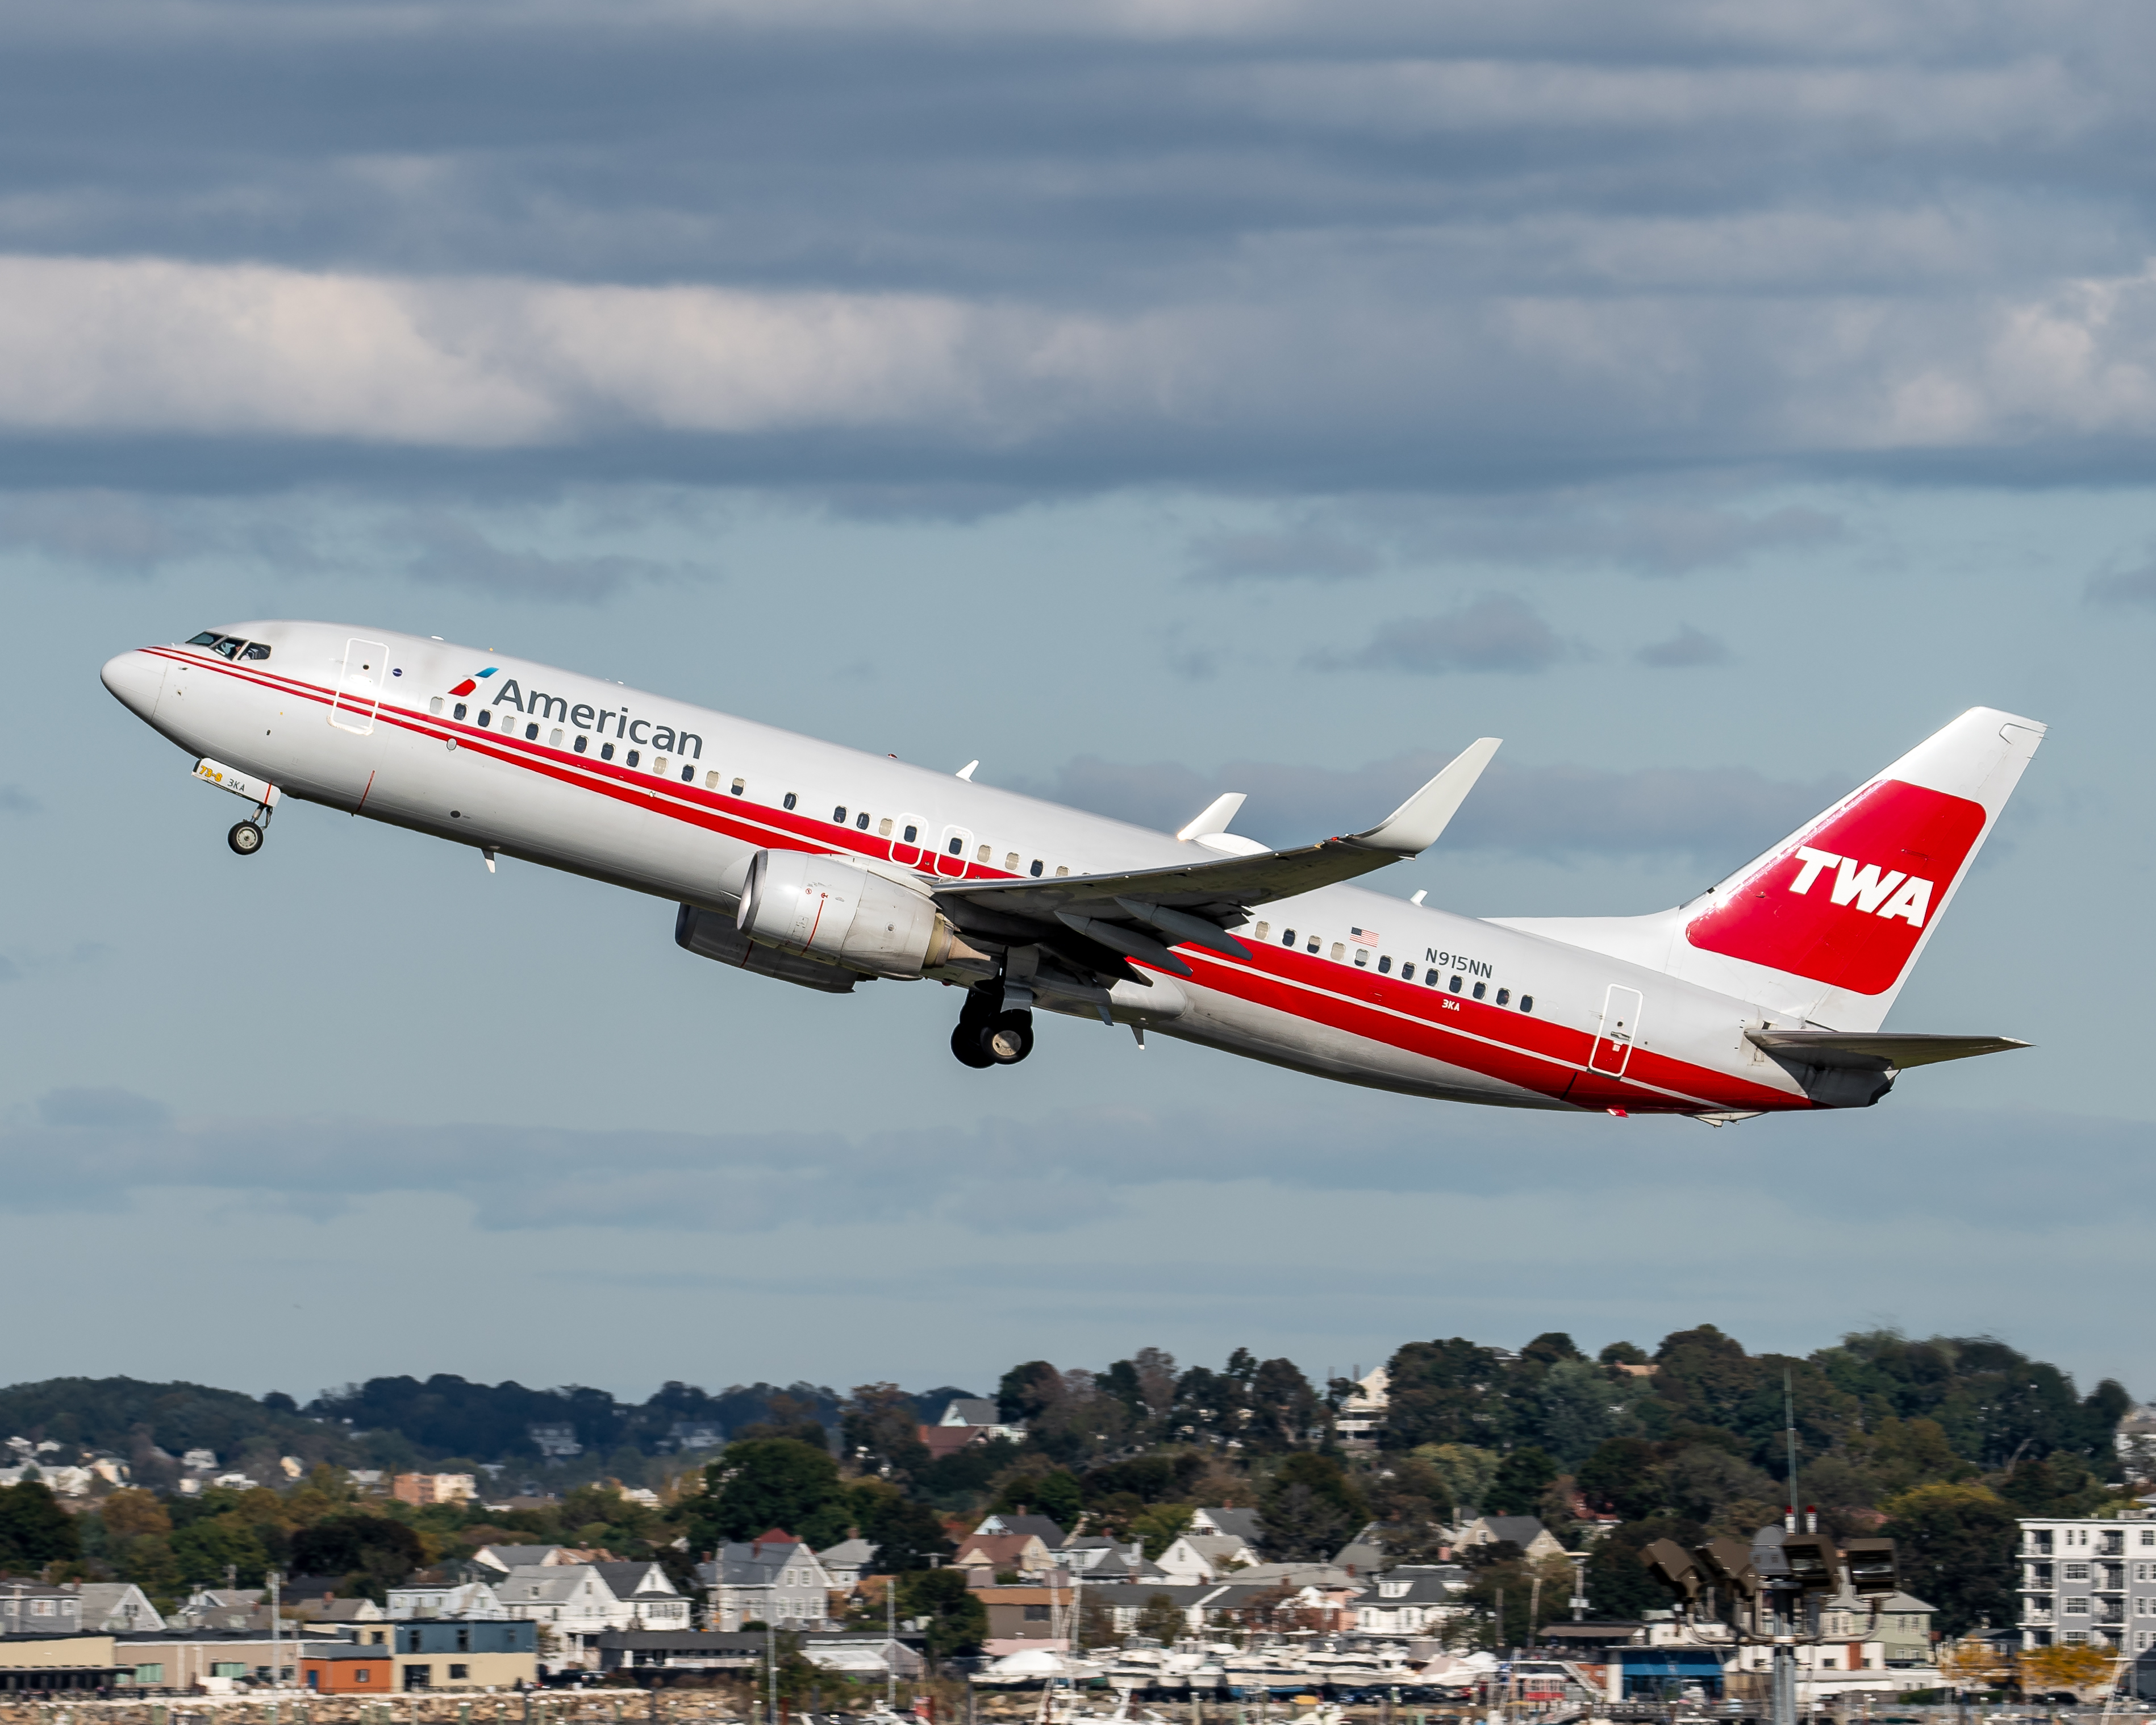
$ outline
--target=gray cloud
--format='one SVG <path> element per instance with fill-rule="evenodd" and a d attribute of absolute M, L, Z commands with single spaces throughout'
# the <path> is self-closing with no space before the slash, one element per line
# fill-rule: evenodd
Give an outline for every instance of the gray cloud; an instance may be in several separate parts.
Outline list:
<path fill-rule="evenodd" d="M 1363 647 L 1351 652 L 1320 651 L 1311 655 L 1309 663 L 1319 669 L 1397 670 L 1422 675 L 1466 672 L 1539 673 L 1566 655 L 1567 647 L 1532 605 L 1514 595 L 1491 592 L 1467 601 L 1449 614 L 1398 619 L 1379 627 Z"/>
<path fill-rule="evenodd" d="M 2077 3 L 2035 16 L 1929 4 L 1809 28 L 1804 8 L 1772 3 L 1744 21 L 1687 0 L 1635 8 L 1628 32 L 1571 0 L 1499 19 L 1466 6 L 982 7 L 619 8 L 565 0 L 536 13 L 499 6 L 280 8 L 212 1 L 99 32 L 52 5 L 18 8 L 0 80 L 0 144 L 18 169 L 0 201 L 0 409 L 16 483 L 352 477 L 644 475 L 896 490 L 1182 482 L 1447 491 L 1700 466 L 1870 474 L 2138 475 L 2156 424 L 2147 377 L 2156 343 L 2156 223 L 2133 171 L 2156 137 L 2137 79 L 2152 32 L 2129 8 Z M 1799 505 L 1743 519 L 1635 517 L 1627 528 L 1642 567 L 1722 563 L 1834 531 Z M 1312 544 L 1217 547 L 1222 571 L 1341 573 L 1355 552 Z"/>
<path fill-rule="evenodd" d="M 1422 1106 L 1359 1103 L 1356 1157 L 1312 1156 L 1312 1136 L 1338 1127 L 1337 1111 L 1067 1111 L 957 1131 L 750 1134 L 563 1131 L 476 1125 L 432 1128 L 352 1120 L 168 1122 L 159 1110 L 116 1092 L 80 1092 L 41 1111 L 65 1121 L 0 1133 L 13 1208 L 60 1213 L 124 1209 L 157 1189 L 203 1189 L 265 1196 L 305 1214 L 328 1215 L 362 1198 L 391 1193 L 437 1193 L 467 1202 L 481 1229 L 516 1232 L 578 1228 L 759 1234 L 809 1222 L 827 1227 L 933 1218 L 977 1233 L 1056 1232 L 1127 1212 L 1162 1186 L 1263 1184 L 1292 1191 L 1495 1197 L 1564 1189 L 1584 1199 L 1691 1189 L 1711 1177 L 1722 1195 L 1791 1196 L 1779 1171 L 1800 1135 L 1810 1177 L 1794 1196 L 1800 1210 L 1830 1217 L 1851 1181 L 1864 1184 L 1871 1219 L 1980 1222 L 2027 1233 L 2085 1221 L 2087 1191 L 2103 1190 L 2113 1219 L 2156 1219 L 2151 1125 L 2011 1110 L 1958 1113 L 1925 1101 L 1952 1090 L 1933 1073 L 1903 1080 L 1904 1095 L 1860 1114 L 1748 1122 L 1732 1138 L 1683 1122 L 1640 1122 L 1615 1158 L 1601 1117 L 1476 1114 L 1476 1156 L 1431 1155 Z M 2015 1173 L 2020 1150 L 2041 1138 L 2061 1178 L 2031 1186 Z M 1938 1158 L 1950 1155 L 1957 1174 L 1943 1200 Z"/>
<path fill-rule="evenodd" d="M 1640 664 L 1655 668 L 1692 668 L 1726 664 L 1732 656 L 1725 643 L 1688 624 L 1681 626 L 1675 635 L 1664 641 L 1645 644 L 1636 650 L 1633 657 Z"/>
<path fill-rule="evenodd" d="M 22 787 L 13 783 L 0 783 L 0 814 L 28 814 L 38 812 L 43 805 L 38 800 Z"/>
<path fill-rule="evenodd" d="M 1500 753 L 1447 830 L 1442 846 L 1562 860 L 1599 855 L 1673 855 L 1714 865 L 1735 866 L 1791 831 L 1858 781 L 1854 777 L 1829 776 L 1810 783 L 1779 782 L 1748 768 L 1643 768 L 1621 772 L 1563 765 L 1523 766 Z M 1250 796 L 1236 828 L 1265 842 L 1281 845 L 1368 827 L 1445 764 L 1449 753 L 1424 750 L 1348 769 L 1249 761 L 1231 762 L 1210 775 L 1168 762 L 1125 764 L 1087 756 L 1066 762 L 1050 779 L 1019 787 L 1034 794 L 1158 830 L 1174 831 L 1224 790 L 1242 790 Z"/>
<path fill-rule="evenodd" d="M 2092 577 L 2087 584 L 2086 597 L 2092 603 L 2116 605 L 2156 605 L 2156 561 L 2139 567 Z"/>
<path fill-rule="evenodd" d="M 1278 531 L 1219 534 L 1195 540 L 1190 547 L 1192 578 L 1202 581 L 1223 582 L 1288 579 L 1340 580 L 1373 574 L 1382 562 L 1373 549 L 1337 533 L 1305 526 Z"/>
<path fill-rule="evenodd" d="M 569 557 L 501 547 L 470 521 L 438 511 L 413 514 L 400 531 L 418 547 L 406 567 L 413 578 L 425 583 L 468 588 L 510 596 L 597 604 L 629 585 L 681 578 L 685 571 L 650 560 L 613 554 Z"/>

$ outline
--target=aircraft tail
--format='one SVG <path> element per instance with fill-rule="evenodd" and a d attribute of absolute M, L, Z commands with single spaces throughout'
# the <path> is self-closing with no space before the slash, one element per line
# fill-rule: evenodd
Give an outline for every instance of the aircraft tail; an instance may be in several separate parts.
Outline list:
<path fill-rule="evenodd" d="M 1693 903 L 1650 918 L 1505 920 L 1507 926 L 1604 952 L 1845 1031 L 1877 1029 L 2045 734 L 2044 725 L 1996 710 L 1976 707 L 1963 715 Z"/>

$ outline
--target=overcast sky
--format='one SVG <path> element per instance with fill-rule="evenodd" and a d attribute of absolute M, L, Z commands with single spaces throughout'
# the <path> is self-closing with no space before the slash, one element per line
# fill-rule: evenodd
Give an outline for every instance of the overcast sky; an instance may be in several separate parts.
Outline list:
<path fill-rule="evenodd" d="M 14 1338 L 1 1376 L 120 1372 L 299 1393 L 382 1371 L 595 1384 L 640 1397 L 663 1378 L 987 1384 L 1019 1358 L 1097 1366 L 1149 1343 L 1212 1364 L 1240 1344 L 1327 1373 L 1453 1332 L 1512 1346 L 1554 1327 L 1591 1347 L 1715 1321 L 1754 1346 L 1810 1349 L 1858 1326 L 1982 1333 L 2156 1394 L 2143 1269 L 2156 1194 L 2141 1017 L 2152 932 L 2149 654 L 2156 632 L 2156 15 L 2133 4 L 1296 4 L 1288 0 L 987 3 L 26 3 L 0 27 L 0 562 L 18 651 L 1 774 L 1 1252 L 56 1316 Z M 2054 728 L 1889 1025 L 2025 1037 L 2035 1050 L 1915 1073 L 1867 1114 L 1741 1124 L 1514 1117 L 1373 1095 L 1060 1019 L 1023 1069 L 974 1074 L 949 1058 L 946 990 L 880 983 L 837 1000 L 724 972 L 673 947 L 670 906 L 294 804 L 250 861 L 223 846 L 233 810 L 96 683 L 112 651 L 263 615 L 345 619 L 513 651 L 1168 828 L 1224 789 L 1250 793 L 1242 829 L 1283 843 L 1371 819 L 1477 734 L 1507 745 L 1440 847 L 1372 883 L 1482 915 L 1649 911 L 1686 897 L 1971 704 L 2010 707 Z"/>

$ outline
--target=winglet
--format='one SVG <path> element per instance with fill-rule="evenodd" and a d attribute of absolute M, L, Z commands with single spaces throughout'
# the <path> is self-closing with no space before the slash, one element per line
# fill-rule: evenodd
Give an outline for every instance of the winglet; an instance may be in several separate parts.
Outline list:
<path fill-rule="evenodd" d="M 1502 739 L 1485 737 L 1473 742 L 1382 823 L 1372 829 L 1350 836 L 1350 842 L 1363 847 L 1391 851 L 1401 856 L 1414 855 L 1430 847 L 1443 832 L 1501 745 Z"/>

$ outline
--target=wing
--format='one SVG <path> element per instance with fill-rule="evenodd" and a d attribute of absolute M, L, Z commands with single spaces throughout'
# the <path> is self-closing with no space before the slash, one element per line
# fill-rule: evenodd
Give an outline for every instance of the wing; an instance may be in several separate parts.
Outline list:
<path fill-rule="evenodd" d="M 1115 874 L 957 884 L 938 888 L 934 896 L 960 929 L 1004 944 L 1040 940 L 1075 958 L 1086 956 L 1073 947 L 1072 936 L 1081 943 L 1187 976 L 1190 968 L 1168 949 L 1185 942 L 1247 958 L 1249 951 L 1224 927 L 1241 923 L 1247 908 L 1359 876 L 1424 850 L 1440 834 L 1498 747 L 1498 739 L 1484 738 L 1471 745 L 1379 824 L 1364 832 L 1291 849 Z M 1093 967 L 1111 975 L 1132 977 L 1127 968 L 1111 959 Z"/>

